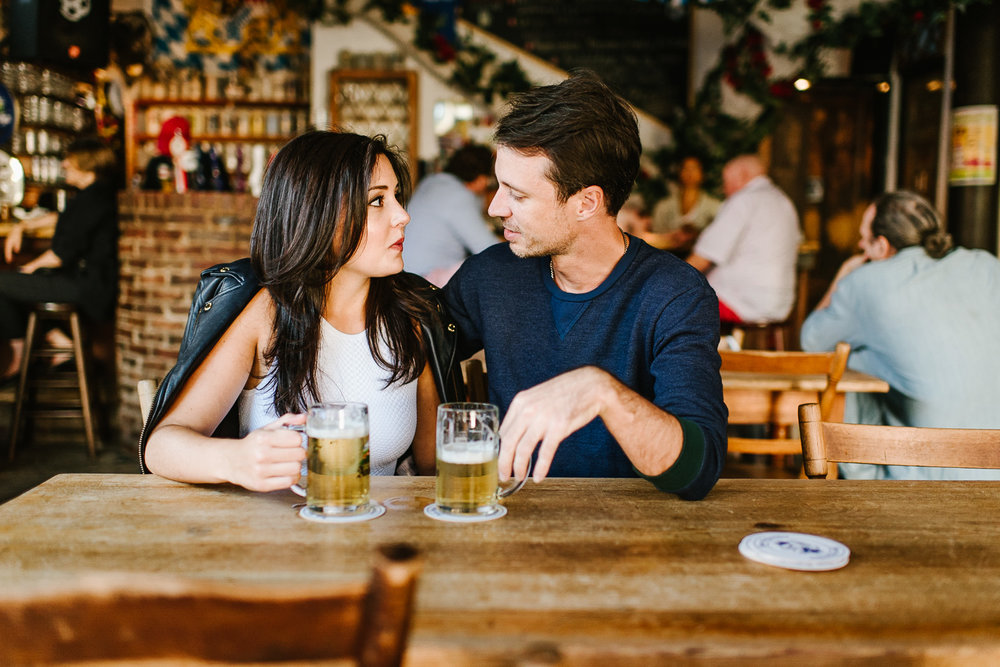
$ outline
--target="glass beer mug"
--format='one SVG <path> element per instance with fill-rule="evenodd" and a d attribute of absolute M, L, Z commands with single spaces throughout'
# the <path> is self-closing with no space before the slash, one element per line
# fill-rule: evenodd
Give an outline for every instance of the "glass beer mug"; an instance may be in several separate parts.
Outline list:
<path fill-rule="evenodd" d="M 512 480 L 505 486 L 500 486 L 498 478 L 499 430 L 499 412 L 496 406 L 484 403 L 446 403 L 438 406 L 436 432 L 436 484 L 435 503 L 425 508 L 425 513 L 432 518 L 449 521 L 483 521 L 503 517 L 508 511 L 498 502 L 522 487 L 526 480 Z"/>
<path fill-rule="evenodd" d="M 365 403 L 321 403 L 310 406 L 304 431 L 307 437 L 307 458 L 303 473 L 306 479 L 305 488 L 298 484 L 292 486 L 295 492 L 306 497 L 306 505 L 299 514 L 307 519 L 340 521 L 369 519 L 381 515 L 385 508 L 369 500 L 370 466 L 368 409 Z"/>

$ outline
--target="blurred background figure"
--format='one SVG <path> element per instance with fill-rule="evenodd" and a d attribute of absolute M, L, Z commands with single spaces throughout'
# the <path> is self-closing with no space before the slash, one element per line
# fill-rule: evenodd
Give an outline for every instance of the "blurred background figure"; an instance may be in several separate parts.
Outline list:
<path fill-rule="evenodd" d="M 176 116 L 168 119 L 162 125 L 157 142 L 158 155 L 148 162 L 142 184 L 142 189 L 183 193 L 189 189 L 189 178 L 188 173 L 194 171 L 197 164 L 197 158 L 191 147 L 192 141 L 189 120 Z"/>
<path fill-rule="evenodd" d="M 714 219 L 701 233 L 687 261 L 704 273 L 719 298 L 720 320 L 724 323 L 742 323 L 781 322 L 787 318 L 794 304 L 798 247 L 802 236 L 796 209 L 789 197 L 766 176 L 764 165 L 756 155 L 741 155 L 727 162 L 723 170 L 723 183 L 726 199 Z"/>
<path fill-rule="evenodd" d="M 653 208 L 649 233 L 641 237 L 652 245 L 684 255 L 689 253 L 700 233 L 715 217 L 722 202 L 704 189 L 704 170 L 700 159 L 694 156 L 686 156 L 682 159 L 678 175 L 678 185 L 672 185 L 668 196 L 657 203 Z"/>
<path fill-rule="evenodd" d="M 70 144 L 62 164 L 66 183 L 80 190 L 67 204 L 63 213 L 50 213 L 21 221 L 14 225 L 5 243 L 4 260 L 10 264 L 21 249 L 24 233 L 54 228 L 51 248 L 20 267 L 18 272 L 0 272 L 0 344 L 9 345 L 8 363 L 0 369 L 0 381 L 15 378 L 20 365 L 28 308 L 35 302 L 61 302 L 74 304 L 92 321 L 104 321 L 113 317 L 118 285 L 118 229 L 117 188 L 114 171 L 116 162 L 112 149 L 98 137 L 80 138 Z"/>
<path fill-rule="evenodd" d="M 625 202 L 617 215 L 617 224 L 625 232 L 638 236 L 643 236 L 649 233 L 651 225 L 651 212 L 642 194 L 632 193 Z"/>
<path fill-rule="evenodd" d="M 411 219 L 404 242 L 403 257 L 406 270 L 420 275 L 439 286 L 443 286 L 466 258 L 498 242 L 483 214 L 485 194 L 490 188 L 493 177 L 493 152 L 488 146 L 469 144 L 455 151 L 441 172 L 427 176 L 419 183 L 407 207 Z"/>
<path fill-rule="evenodd" d="M 865 211 L 860 227 L 862 252 L 846 260 L 818 307 L 804 322 L 800 339 L 804 350 L 832 350 L 841 339 L 851 344 L 850 368 L 885 379 L 891 385 L 889 394 L 850 394 L 845 410 L 845 422 L 948 428 L 1000 428 L 1000 358 L 995 349 L 1000 336 L 1000 260 L 986 251 L 952 247 L 952 237 L 944 231 L 939 214 L 927 200 L 911 192 L 901 191 L 882 195 Z M 841 464 L 841 476 L 848 478 L 937 479 L 996 479 L 999 471 L 850 464 Z"/>

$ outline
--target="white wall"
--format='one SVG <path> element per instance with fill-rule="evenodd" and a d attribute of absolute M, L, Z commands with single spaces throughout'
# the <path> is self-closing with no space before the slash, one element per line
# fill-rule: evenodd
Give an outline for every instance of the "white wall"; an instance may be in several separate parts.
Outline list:
<path fill-rule="evenodd" d="M 405 67 L 418 72 L 418 159 L 431 160 L 438 156 L 438 147 L 432 124 L 434 103 L 444 100 L 468 100 L 462 92 L 447 85 L 444 81 L 450 73 L 447 67 L 438 66 L 426 55 L 412 47 L 412 29 L 398 25 L 378 25 L 360 16 L 346 26 L 328 26 L 314 24 L 312 32 L 311 77 L 311 120 L 318 128 L 326 127 L 329 122 L 329 94 L 328 79 L 329 71 L 337 66 L 339 52 L 344 49 L 356 53 L 385 52 L 403 52 L 406 56 Z M 476 43 L 486 45 L 496 53 L 500 62 L 516 58 L 530 80 L 539 85 L 555 83 L 566 77 L 567 73 L 490 35 L 465 22 L 460 22 L 459 31 Z M 637 110 L 641 140 L 645 149 L 650 150 L 669 144 L 672 140 L 669 128 L 648 114 Z M 503 106 L 502 100 L 496 100 L 497 111 Z"/>
<path fill-rule="evenodd" d="M 311 79 L 311 120 L 317 128 L 326 128 L 330 122 L 328 73 L 337 66 L 339 52 L 345 49 L 354 53 L 389 52 L 399 51 L 397 42 L 365 21 L 355 20 L 346 26 L 326 26 L 314 24 L 312 31 Z M 448 87 L 412 58 L 407 56 L 404 67 L 418 72 L 418 159 L 432 159 L 437 156 L 438 148 L 432 125 L 433 107 L 436 101 L 460 98 L 460 94 Z"/>

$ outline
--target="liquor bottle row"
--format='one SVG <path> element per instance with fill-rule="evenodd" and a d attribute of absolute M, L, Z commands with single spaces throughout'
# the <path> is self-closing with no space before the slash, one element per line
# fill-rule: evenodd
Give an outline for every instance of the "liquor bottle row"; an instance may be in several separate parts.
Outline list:
<path fill-rule="evenodd" d="M 304 108 L 293 109 L 289 108 L 240 106 L 199 106 L 151 105 L 137 108 L 135 119 L 136 123 L 135 131 L 140 138 L 157 136 L 166 120 L 177 116 L 185 118 L 189 121 L 192 137 L 276 138 L 280 137 L 289 138 L 308 130 L 309 119 L 308 110 Z"/>
<path fill-rule="evenodd" d="M 7 61 L 0 64 L 0 81 L 13 93 L 26 96 L 37 95 L 52 97 L 71 102 L 75 99 L 76 82 L 71 78 L 52 70 L 29 63 Z"/>
<path fill-rule="evenodd" d="M 138 147 L 137 161 L 146 167 L 142 174 L 136 174 L 132 185 L 136 188 L 169 192 L 183 192 L 191 190 L 246 192 L 258 193 L 264 169 L 271 156 L 280 149 L 282 143 L 248 142 L 195 142 L 193 146 L 175 159 L 158 153 L 155 141 L 147 140 Z"/>
<path fill-rule="evenodd" d="M 214 101 L 219 100 L 282 103 L 297 103 L 308 99 L 308 82 L 306 77 L 290 70 L 264 71 L 249 77 L 239 77 L 236 73 L 220 74 L 199 73 L 193 70 L 182 70 L 158 80 L 143 78 L 138 83 L 137 97 L 148 100 Z"/>

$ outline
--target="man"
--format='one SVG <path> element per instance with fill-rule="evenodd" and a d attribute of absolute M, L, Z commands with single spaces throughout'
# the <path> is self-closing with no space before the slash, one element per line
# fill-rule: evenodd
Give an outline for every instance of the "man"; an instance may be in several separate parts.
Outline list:
<path fill-rule="evenodd" d="M 491 149 L 483 145 L 470 144 L 457 150 L 448 161 L 443 172 L 426 176 L 415 190 L 407 207 L 410 219 L 403 251 L 403 260 L 407 270 L 421 275 L 439 286 L 443 286 L 468 255 L 476 253 L 498 242 L 483 216 L 483 198 L 492 181 L 493 157 Z"/>
<path fill-rule="evenodd" d="M 901 426 L 949 428 L 1000 428 L 1000 356 L 993 351 L 1000 334 L 1000 261 L 987 251 L 953 247 L 951 236 L 944 231 L 940 215 L 927 200 L 912 192 L 900 191 L 881 195 L 864 213 L 860 227 L 860 253 L 846 260 L 814 312 L 804 322 L 800 336 L 803 350 L 830 350 L 841 340 L 851 344 L 850 368 L 883 378 L 891 385 L 888 394 L 849 394 L 844 421 Z M 998 479 L 1000 471 L 855 464 L 840 464 L 842 478 L 913 479 Z"/>
<path fill-rule="evenodd" d="M 723 168 L 723 186 L 726 198 L 714 220 L 701 233 L 687 261 L 707 276 L 719 299 L 721 321 L 726 322 L 779 322 L 787 318 L 794 304 L 797 256 L 801 235 L 797 213 L 791 200 L 767 177 L 763 164 L 756 155 L 743 155 L 730 160 Z"/>
<path fill-rule="evenodd" d="M 703 498 L 717 481 L 724 458 L 726 415 L 719 374 L 717 301 L 703 277 L 680 260 L 620 231 L 615 216 L 628 196 L 637 173 L 641 149 L 635 116 L 629 106 L 593 75 L 581 72 L 557 85 L 536 88 L 516 98 L 496 128 L 498 189 L 488 213 L 502 219 L 507 244 L 498 244 L 467 260 L 445 288 L 446 301 L 458 324 L 465 355 L 485 349 L 491 400 L 505 413 L 501 427 L 500 476 L 524 478 L 535 456 L 533 479 L 537 482 L 547 476 L 610 477 L 642 476 L 661 489 L 691 500 Z"/>

